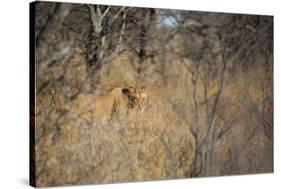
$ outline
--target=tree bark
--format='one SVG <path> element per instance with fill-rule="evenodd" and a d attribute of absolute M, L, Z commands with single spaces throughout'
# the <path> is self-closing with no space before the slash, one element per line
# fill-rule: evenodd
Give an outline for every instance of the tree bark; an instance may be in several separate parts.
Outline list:
<path fill-rule="evenodd" d="M 155 11 L 154 9 L 150 9 L 146 10 L 145 8 L 142 13 L 143 21 L 141 21 L 140 28 L 139 39 L 140 37 L 140 47 L 138 55 L 142 63 L 145 60 L 146 56 L 147 52 L 146 54 L 147 37 L 147 34 L 152 21 L 153 19 L 154 21 Z"/>

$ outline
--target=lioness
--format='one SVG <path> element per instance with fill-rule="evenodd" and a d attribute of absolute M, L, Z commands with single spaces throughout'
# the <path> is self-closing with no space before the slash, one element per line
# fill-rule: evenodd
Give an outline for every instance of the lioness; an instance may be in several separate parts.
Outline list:
<path fill-rule="evenodd" d="M 121 118 L 119 119 L 124 119 L 125 117 L 129 112 L 129 111 L 134 109 L 142 111 L 144 102 L 147 96 L 146 92 L 146 88 L 143 86 L 139 88 L 130 86 L 131 87 L 125 88 L 118 88 L 120 87 L 115 88 L 107 95 L 102 96 L 98 97 L 95 103 L 94 108 L 94 118 L 103 122 L 103 123 L 114 117 Z"/>
<path fill-rule="evenodd" d="M 113 89 L 107 94 L 99 96 L 90 95 L 90 94 L 87 95 L 83 94 L 79 95 L 73 107 L 74 107 L 75 111 L 79 112 L 83 118 L 90 122 L 94 121 L 100 123 L 105 124 L 111 119 L 116 117 L 122 119 L 128 114 L 130 110 L 134 110 L 134 109 L 142 111 L 144 102 L 147 96 L 146 89 L 144 86 L 140 87 L 135 87 L 130 86 L 129 88 L 124 88 L 117 87 Z"/>

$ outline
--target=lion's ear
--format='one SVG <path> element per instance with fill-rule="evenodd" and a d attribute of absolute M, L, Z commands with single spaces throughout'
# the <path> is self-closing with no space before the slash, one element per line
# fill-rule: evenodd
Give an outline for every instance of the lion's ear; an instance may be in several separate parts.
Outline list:
<path fill-rule="evenodd" d="M 127 96 L 128 96 L 130 92 L 128 88 L 123 88 L 122 91 L 123 94 Z"/>
<path fill-rule="evenodd" d="M 128 88 L 129 92 L 134 93 L 135 92 L 135 88 L 133 86 L 129 86 Z"/>

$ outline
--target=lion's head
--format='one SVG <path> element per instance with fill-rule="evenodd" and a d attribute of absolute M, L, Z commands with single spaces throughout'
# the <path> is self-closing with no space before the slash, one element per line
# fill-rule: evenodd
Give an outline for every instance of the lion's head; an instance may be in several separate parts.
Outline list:
<path fill-rule="evenodd" d="M 127 96 L 128 100 L 128 108 L 132 109 L 136 109 L 135 108 L 142 111 L 143 110 L 143 106 L 146 99 L 147 98 L 147 94 L 146 87 L 144 86 L 139 87 L 135 87 L 129 86 L 128 88 L 124 88 L 122 89 L 122 93 Z"/>

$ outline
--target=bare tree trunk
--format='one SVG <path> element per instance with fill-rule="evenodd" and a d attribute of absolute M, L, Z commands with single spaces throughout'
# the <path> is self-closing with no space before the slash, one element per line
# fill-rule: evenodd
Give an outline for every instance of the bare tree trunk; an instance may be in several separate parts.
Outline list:
<path fill-rule="evenodd" d="M 90 72 L 97 70 L 101 68 L 101 58 L 100 54 L 101 48 L 101 42 L 99 34 L 94 34 L 96 33 L 91 32 L 89 36 L 89 40 L 87 46 L 86 59 L 87 71 Z"/>
<path fill-rule="evenodd" d="M 101 50 L 101 46 L 102 42 L 101 43 L 102 33 L 102 29 L 103 31 L 102 25 L 105 14 L 103 16 L 101 13 L 100 6 L 96 5 L 88 5 L 89 12 L 89 16 L 91 21 L 91 27 L 88 39 L 88 43 L 86 49 L 86 58 L 87 70 L 88 72 L 92 72 L 97 70 L 101 68 L 101 58 L 100 54 Z M 107 11 L 110 9 L 108 8 L 105 10 Z"/>
<path fill-rule="evenodd" d="M 121 51 L 123 48 L 122 44 L 123 44 L 125 33 L 126 23 L 126 19 L 127 15 L 124 11 L 122 18 L 122 23 L 120 35 L 118 41 L 118 51 Z"/>
<path fill-rule="evenodd" d="M 212 162 L 213 152 L 214 136 L 215 126 L 216 122 L 215 120 L 211 126 L 210 132 L 208 134 L 206 141 L 206 145 L 205 145 L 206 147 L 205 152 L 206 158 L 204 174 L 206 176 L 211 176 L 212 172 Z"/>
<path fill-rule="evenodd" d="M 141 23 L 140 30 L 140 44 L 139 57 L 142 63 L 144 61 L 146 54 L 146 31 L 147 33 L 146 28 L 143 23 L 142 25 Z"/>
<path fill-rule="evenodd" d="M 91 23 L 91 28 L 90 30 L 88 43 L 86 45 L 86 59 L 87 69 L 88 73 L 92 73 L 98 70 L 102 67 L 102 59 L 103 59 L 105 55 L 105 51 L 107 51 L 106 45 L 107 41 L 106 37 L 108 28 L 109 28 L 118 17 L 125 9 L 125 7 L 121 7 L 120 9 L 113 13 L 111 10 L 111 6 L 91 5 L 87 5 L 89 12 L 89 16 Z"/>
<path fill-rule="evenodd" d="M 139 57 L 142 63 L 145 60 L 147 52 L 146 53 L 147 38 L 147 34 L 152 21 L 155 14 L 156 13 L 154 9 L 148 9 L 150 10 L 145 10 L 142 12 L 142 16 L 144 20 L 141 22 L 140 29 L 140 35 L 139 33 L 140 42 Z"/>

